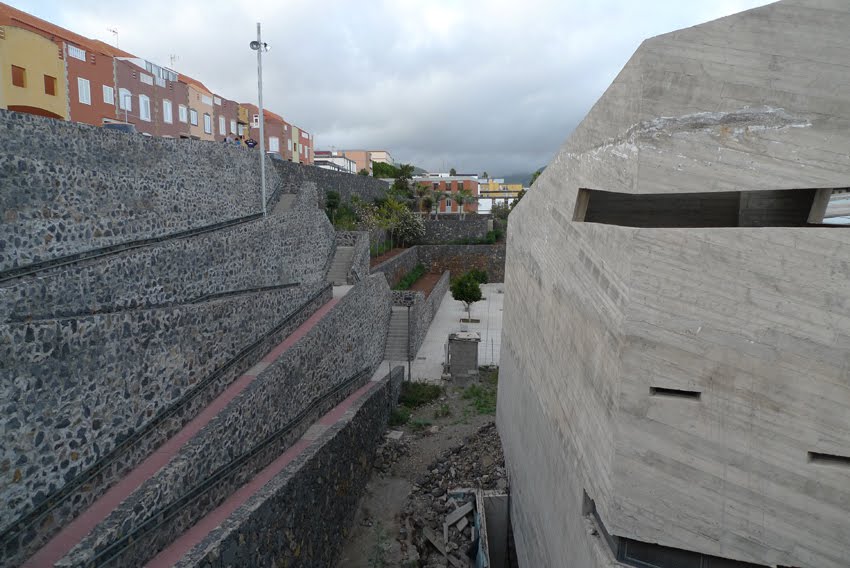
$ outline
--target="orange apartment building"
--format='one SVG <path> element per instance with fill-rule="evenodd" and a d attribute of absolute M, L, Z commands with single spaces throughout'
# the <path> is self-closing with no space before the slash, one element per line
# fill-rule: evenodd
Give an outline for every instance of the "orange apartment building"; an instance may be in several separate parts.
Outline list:
<path fill-rule="evenodd" d="M 447 174 L 427 174 L 423 176 L 414 176 L 413 181 L 419 185 L 447 195 L 439 201 L 438 207 L 439 213 L 460 213 L 460 207 L 456 197 L 451 196 L 463 189 L 467 190 L 472 196 L 472 201 L 463 205 L 463 210 L 468 213 L 477 213 L 478 209 L 479 186 L 477 176 L 473 175 L 462 175 L 451 176 Z"/>

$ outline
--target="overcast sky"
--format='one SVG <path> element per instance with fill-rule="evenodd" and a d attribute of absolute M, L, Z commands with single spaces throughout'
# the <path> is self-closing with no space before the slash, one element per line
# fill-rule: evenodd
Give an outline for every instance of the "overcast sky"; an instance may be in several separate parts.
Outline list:
<path fill-rule="evenodd" d="M 389 150 L 397 161 L 413 163 L 433 172 L 454 167 L 459 171 L 500 175 L 531 171 L 546 164 L 645 38 L 769 3 L 764 0 L 384 0 L 250 0 L 109 0 L 12 0 L 11 5 L 87 36 L 115 43 L 107 28 L 118 28 L 118 47 L 167 67 L 176 54 L 175 70 L 197 78 L 218 94 L 244 102 L 256 102 L 256 55 L 247 45 L 255 37 L 257 20 L 263 23 L 263 37 L 273 48 L 264 58 L 265 106 L 315 135 L 316 149 L 364 148 Z"/>

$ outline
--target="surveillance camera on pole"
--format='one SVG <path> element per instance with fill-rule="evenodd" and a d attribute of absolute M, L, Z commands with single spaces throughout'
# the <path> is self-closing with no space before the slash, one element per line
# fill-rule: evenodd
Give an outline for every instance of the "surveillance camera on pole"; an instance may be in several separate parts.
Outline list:
<path fill-rule="evenodd" d="M 260 141 L 260 163 L 263 215 L 266 216 L 266 192 L 265 169 L 264 165 L 265 155 L 264 122 L 264 117 L 262 95 L 262 52 L 271 50 L 269 46 L 261 40 L 261 25 L 258 21 L 257 26 L 257 41 L 251 41 L 249 45 L 251 49 L 257 51 L 258 73 L 258 99 L 259 119 Z"/>

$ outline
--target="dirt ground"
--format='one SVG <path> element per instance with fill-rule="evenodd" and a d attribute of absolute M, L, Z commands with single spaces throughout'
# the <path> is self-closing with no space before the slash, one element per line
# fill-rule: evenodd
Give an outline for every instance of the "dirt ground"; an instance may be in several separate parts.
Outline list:
<path fill-rule="evenodd" d="M 442 275 L 435 273 L 426 273 L 424 275 L 411 285 L 410 290 L 423 292 L 427 298 L 436 284 L 440 279 Z"/>
<path fill-rule="evenodd" d="M 378 265 L 387 260 L 404 252 L 408 248 L 401 248 L 398 247 L 391 249 L 376 257 L 370 258 L 370 268 Z"/>
<path fill-rule="evenodd" d="M 378 450 L 372 475 L 366 487 L 337 568 L 382 568 L 425 565 L 418 562 L 410 563 L 404 542 L 411 522 L 405 523 L 405 508 L 409 515 L 418 487 L 428 483 L 431 467 L 448 451 L 463 445 L 465 439 L 475 435 L 482 427 L 494 421 L 496 381 L 494 380 L 472 390 L 454 386 L 447 387 L 440 398 L 411 412 L 409 421 L 403 426 L 389 426 L 389 430 L 403 431 L 401 442 L 388 441 Z M 501 455 L 501 448 L 494 448 L 492 453 Z M 479 389 L 486 390 L 483 399 Z"/>

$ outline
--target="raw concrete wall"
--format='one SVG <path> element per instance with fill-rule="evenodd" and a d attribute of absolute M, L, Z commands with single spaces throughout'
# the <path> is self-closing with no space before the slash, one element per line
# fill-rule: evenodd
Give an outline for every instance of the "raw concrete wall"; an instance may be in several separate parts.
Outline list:
<path fill-rule="evenodd" d="M 370 475 L 374 453 L 380 441 L 392 409 L 396 404 L 404 373 L 402 367 L 397 367 L 349 411 L 343 419 L 324 432 L 298 457 L 176 564 L 177 568 L 281 565 L 322 568 L 335 565 L 354 515 L 360 497 Z"/>
<path fill-rule="evenodd" d="M 72 550 L 59 565 L 78 566 L 93 560 L 94 555 L 141 527 L 145 521 L 157 516 L 159 510 L 177 501 L 234 459 L 252 450 L 258 443 L 296 419 L 305 408 L 312 408 L 310 416 L 237 471 L 218 481 L 212 489 L 180 510 L 171 522 L 158 525 L 155 530 L 133 536 L 132 545 L 111 561 L 125 565 L 142 565 L 180 533 L 221 502 L 242 484 L 279 455 L 316 419 L 370 379 L 381 360 L 390 317 L 390 291 L 382 277 L 373 276 L 356 285 L 301 339 L 265 370 L 200 432 L 182 447 L 177 455 L 129 497 Z M 362 372 L 360 379 L 337 390 L 346 381 Z M 313 408 L 314 403 L 320 398 L 323 403 Z"/>
<path fill-rule="evenodd" d="M 0 226 L 0 271 L 137 240 L 156 238 L 258 213 L 261 209 L 257 154 L 224 144 L 213 145 L 202 141 L 156 138 L 127 134 L 81 124 L 71 123 L 0 109 L 0 210 L 3 222 Z M 267 171 L 267 183 L 273 191 L 281 183 L 277 171 L 269 165 Z"/>
<path fill-rule="evenodd" d="M 573 221 L 582 205 L 577 199 L 581 188 L 644 194 L 846 187 L 850 160 L 850 104 L 835 87 L 850 80 L 848 69 L 850 10 L 844 2 L 784 1 L 645 42 L 511 214 L 497 420 L 512 481 L 511 514 L 521 565 L 594 567 L 616 565 L 611 551 L 583 507 L 583 492 L 595 501 L 601 521 L 612 535 L 762 565 L 837 567 L 846 565 L 850 523 L 844 512 L 850 469 L 808 460 L 809 451 L 850 457 L 850 436 L 845 419 L 850 402 L 847 374 L 850 301 L 850 234 L 839 228 L 638 229 Z M 700 399 L 654 396 L 654 387 L 700 392 Z"/>

